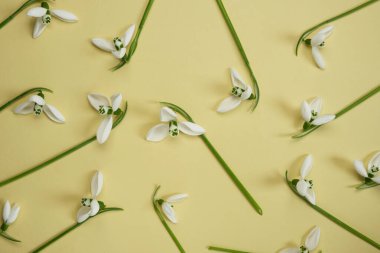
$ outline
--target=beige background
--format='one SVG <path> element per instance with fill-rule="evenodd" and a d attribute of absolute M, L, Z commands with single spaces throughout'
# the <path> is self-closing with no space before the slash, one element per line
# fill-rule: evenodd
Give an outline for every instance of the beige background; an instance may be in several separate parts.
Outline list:
<path fill-rule="evenodd" d="M 22 209 L 18 220 L 9 228 L 9 233 L 24 242 L 17 245 L 0 239 L 1 253 L 27 252 L 74 223 L 81 197 L 89 195 L 91 177 L 95 170 L 101 170 L 105 178 L 104 189 L 100 197 L 107 205 L 125 207 L 125 212 L 104 214 L 89 222 L 49 247 L 45 252 L 178 252 L 155 214 L 149 200 L 156 184 L 162 184 L 161 195 L 187 191 L 191 197 L 175 207 L 180 223 L 172 227 L 187 252 L 207 252 L 206 245 L 216 245 L 256 252 L 274 252 L 285 246 L 296 245 L 311 227 L 318 224 L 322 231 L 320 247 L 324 252 L 377 252 L 374 248 L 332 223 L 310 208 L 289 190 L 283 180 L 285 169 L 296 177 L 304 154 L 314 154 L 315 162 L 311 177 L 314 181 L 318 204 L 375 240 L 380 241 L 379 187 L 359 192 L 349 187 L 361 180 L 355 173 L 352 163 L 353 159 L 365 159 L 379 148 L 379 96 L 373 98 L 336 121 L 301 140 L 294 141 L 288 137 L 302 126 L 298 108 L 303 99 L 322 96 L 325 102 L 324 112 L 335 112 L 379 83 L 380 46 L 380 3 L 334 23 L 336 28 L 322 53 L 327 63 L 327 70 L 321 71 L 313 63 L 310 50 L 302 45 L 299 57 L 295 57 L 294 48 L 297 37 L 303 30 L 363 1 L 301 1 L 297 0 L 273 1 L 225 0 L 225 4 L 252 64 L 262 91 L 262 99 L 255 113 L 247 113 L 248 103 L 231 113 L 220 115 L 215 112 L 217 105 L 230 92 L 229 67 L 235 67 L 248 83 L 248 74 L 215 1 L 195 0 L 189 1 L 157 0 L 152 9 L 135 55 L 129 65 L 114 73 L 107 70 L 118 62 L 112 55 L 102 52 L 90 44 L 91 37 L 111 38 L 123 33 L 130 23 L 138 23 L 147 2 L 139 0 L 87 1 L 55 1 L 52 7 L 70 10 L 80 17 L 80 23 L 68 24 L 55 20 L 36 41 L 31 36 L 34 21 L 23 12 L 0 32 L 0 99 L 1 103 L 29 88 L 42 85 L 53 89 L 55 93 L 46 97 L 49 102 L 59 108 L 68 120 L 64 125 L 55 124 L 45 117 L 15 116 L 11 107 L 1 113 L 0 138 L 1 180 L 36 164 L 93 135 L 101 119 L 87 102 L 86 96 L 90 91 L 110 95 L 120 91 L 130 104 L 126 119 L 112 134 L 105 146 L 94 143 L 30 176 L 0 189 L 0 201 L 7 199 L 18 202 Z M 257 215 L 240 194 L 200 139 L 183 136 L 158 143 L 149 143 L 143 139 L 149 128 L 158 122 L 159 99 L 176 103 L 186 109 L 200 125 L 206 128 L 208 137 L 263 208 L 264 216 Z M 21 0 L 2 0 L 1 19 L 21 4 Z"/>

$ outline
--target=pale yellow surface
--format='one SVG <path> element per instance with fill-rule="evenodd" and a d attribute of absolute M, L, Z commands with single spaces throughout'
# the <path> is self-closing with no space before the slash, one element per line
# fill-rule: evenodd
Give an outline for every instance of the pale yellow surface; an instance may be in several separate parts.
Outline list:
<path fill-rule="evenodd" d="M 298 108 L 302 100 L 316 96 L 324 97 L 324 112 L 335 112 L 379 83 L 380 46 L 380 3 L 334 23 L 336 28 L 322 53 L 327 63 L 327 70 L 321 71 L 313 63 L 310 50 L 302 45 L 298 58 L 294 54 L 294 46 L 298 35 L 310 26 L 362 2 L 357 0 L 335 1 L 326 0 L 314 1 L 289 0 L 279 1 L 225 0 L 225 4 L 252 64 L 262 92 L 260 104 L 254 113 L 247 113 L 248 103 L 228 114 L 220 115 L 215 112 L 217 105 L 230 92 L 229 67 L 235 67 L 248 83 L 249 76 L 215 1 L 195 0 L 188 1 L 156 0 L 141 36 L 138 48 L 130 64 L 116 72 L 108 71 L 118 60 L 89 44 L 92 37 L 111 38 L 124 32 L 129 24 L 138 23 L 147 2 L 140 0 L 87 1 L 61 0 L 54 2 L 53 7 L 70 10 L 80 17 L 80 23 L 68 24 L 55 20 L 39 39 L 34 40 L 31 36 L 34 21 L 23 12 L 0 32 L 0 103 L 4 102 L 31 87 L 44 86 L 55 90 L 53 95 L 47 94 L 46 99 L 62 111 L 68 122 L 63 125 L 55 124 L 45 117 L 17 116 L 12 113 L 13 106 L 1 112 L 0 139 L 1 179 L 7 178 L 57 154 L 94 134 L 101 119 L 88 103 L 86 96 L 90 91 L 110 95 L 120 91 L 130 104 L 125 121 L 113 131 L 105 145 L 94 143 L 36 173 L 0 189 L 0 201 L 7 199 L 20 204 L 21 210 L 19 218 L 9 229 L 9 233 L 24 242 L 16 244 L 0 239 L 0 253 L 28 252 L 74 223 L 81 197 L 90 195 L 90 180 L 95 170 L 102 170 L 105 179 L 104 189 L 100 196 L 108 205 L 124 207 L 125 211 L 104 214 L 87 223 L 47 248 L 45 252 L 96 252 L 173 253 L 178 251 L 154 212 L 150 202 L 151 194 L 156 184 L 163 185 L 160 194 L 165 195 L 180 192 L 189 192 L 190 198 L 175 207 L 180 223 L 171 226 L 187 252 L 207 253 L 206 245 L 216 245 L 256 252 L 274 252 L 284 247 L 301 243 L 301 238 L 316 224 L 322 230 L 320 248 L 324 252 L 378 252 L 375 248 L 350 234 L 310 208 L 289 190 L 283 179 L 285 170 L 290 170 L 291 176 L 296 178 L 303 156 L 308 153 L 314 154 L 315 162 L 310 176 L 314 181 L 319 205 L 375 240 L 380 241 L 379 187 L 359 192 L 348 186 L 361 182 L 352 165 L 353 159 L 364 159 L 379 148 L 379 114 L 380 96 L 374 97 L 336 121 L 296 142 L 289 137 L 302 126 Z M 251 208 L 200 139 L 185 136 L 156 143 L 145 142 L 145 134 L 158 120 L 160 100 L 173 102 L 185 108 L 197 122 L 207 129 L 207 136 L 263 208 L 264 215 L 260 216 Z M 22 0 L 2 0 L 0 16 L 4 17 L 21 4 Z"/>

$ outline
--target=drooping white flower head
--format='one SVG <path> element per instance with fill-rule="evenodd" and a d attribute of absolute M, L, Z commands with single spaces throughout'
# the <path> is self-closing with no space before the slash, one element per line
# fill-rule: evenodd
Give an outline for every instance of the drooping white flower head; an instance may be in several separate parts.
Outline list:
<path fill-rule="evenodd" d="M 17 218 L 20 210 L 20 207 L 16 204 L 14 204 L 11 208 L 10 202 L 7 200 L 4 205 L 3 210 L 3 220 L 4 224 L 9 225 L 13 223 Z"/>
<path fill-rule="evenodd" d="M 183 200 L 184 198 L 185 200 L 188 196 L 188 194 L 184 193 L 182 194 L 178 194 L 172 195 L 167 198 L 162 202 L 161 207 L 163 211 L 163 212 L 168 219 L 169 220 L 173 223 L 175 224 L 178 222 L 174 211 L 173 208 L 173 204 Z"/>
<path fill-rule="evenodd" d="M 52 17 L 53 16 L 65 22 L 69 22 L 70 23 L 78 21 L 78 17 L 72 13 L 64 10 L 56 10 L 50 9 L 48 4 L 46 3 L 48 2 L 41 2 L 41 7 L 37 7 L 30 9 L 27 13 L 28 16 L 37 18 L 36 19 L 36 20 L 33 33 L 33 38 L 37 38 L 40 36 L 47 26 L 47 25 L 51 23 Z"/>
<path fill-rule="evenodd" d="M 91 198 L 83 198 L 81 202 L 82 206 L 78 211 L 77 216 L 77 223 L 81 223 L 86 220 L 90 217 L 94 216 L 99 212 L 100 208 L 99 202 L 96 199 L 97 197 L 100 193 L 102 189 L 103 183 L 103 174 L 99 171 L 97 171 L 93 177 L 91 183 L 91 194 L 92 194 Z"/>
<path fill-rule="evenodd" d="M 52 120 L 58 123 L 64 123 L 65 119 L 63 115 L 58 111 L 58 109 L 53 106 L 46 103 L 43 97 L 39 94 L 40 95 L 33 95 L 29 98 L 27 102 L 21 104 L 17 107 L 14 109 L 14 113 L 19 114 L 23 114 L 23 115 L 32 113 L 37 116 L 38 116 L 43 112 Z"/>
<path fill-rule="evenodd" d="M 309 253 L 316 249 L 319 243 L 320 237 L 320 228 L 318 227 L 314 227 L 307 236 L 306 240 L 305 241 L 305 245 L 302 245 L 298 248 L 287 248 L 280 251 L 280 253 Z"/>
<path fill-rule="evenodd" d="M 115 112 L 119 109 L 122 99 L 122 95 L 120 93 L 114 94 L 111 98 L 111 103 L 108 98 L 104 96 L 99 94 L 92 93 L 88 95 L 88 99 L 90 103 L 97 112 L 101 115 L 105 116 L 105 119 L 101 123 L 97 131 L 97 140 L 101 145 L 107 140 L 111 132 L 113 124 L 113 116 Z"/>
<path fill-rule="evenodd" d="M 312 180 L 308 180 L 306 179 L 311 170 L 313 161 L 313 157 L 309 154 L 305 158 L 301 168 L 300 173 L 301 177 L 297 183 L 296 187 L 298 194 L 307 199 L 310 203 L 314 205 L 316 204 L 316 200 L 315 193 L 312 188 L 313 188 L 313 185 Z"/>
<path fill-rule="evenodd" d="M 234 109 L 241 104 L 242 101 L 252 98 L 252 89 L 250 86 L 246 85 L 244 81 L 242 79 L 237 71 L 231 68 L 230 73 L 231 71 L 231 79 L 233 88 L 232 89 L 231 95 L 222 101 L 217 109 L 217 112 L 223 113 Z"/>
<path fill-rule="evenodd" d="M 367 170 L 365 167 L 363 162 L 359 160 L 355 160 L 354 163 L 355 168 L 358 174 L 364 177 L 369 179 L 378 184 L 380 184 L 380 152 L 377 152 L 371 159 L 368 164 Z"/>
<path fill-rule="evenodd" d="M 335 119 L 336 115 L 332 114 L 320 115 L 320 114 L 322 107 L 322 100 L 320 97 L 316 97 L 318 98 L 314 98 L 309 104 L 307 101 L 303 101 L 301 105 L 301 113 L 302 117 L 305 121 L 306 122 L 316 126 L 325 124 Z"/>
<path fill-rule="evenodd" d="M 312 49 L 312 55 L 318 67 L 322 69 L 325 69 L 326 64 L 320 52 L 320 48 L 324 47 L 325 45 L 325 40 L 330 36 L 332 32 L 334 27 L 332 26 L 327 26 L 321 30 L 314 36 L 312 38 L 310 42 Z"/>
<path fill-rule="evenodd" d="M 157 142 L 163 140 L 165 137 L 170 136 L 174 137 L 179 135 L 179 132 L 181 132 L 191 136 L 196 136 L 201 135 L 205 133 L 205 129 L 198 125 L 194 123 L 186 121 L 182 122 L 177 122 L 177 114 L 173 110 L 168 107 L 164 107 L 161 109 L 160 118 L 161 122 L 165 122 L 157 125 L 150 129 L 145 138 L 149 141 Z"/>
<path fill-rule="evenodd" d="M 133 23 L 127 30 L 124 35 L 120 38 L 118 37 L 114 38 L 112 42 L 101 38 L 96 38 L 92 39 L 92 43 L 97 47 L 105 51 L 110 52 L 117 58 L 119 59 L 123 58 L 126 53 L 126 49 L 131 41 L 134 34 L 135 29 L 135 25 Z"/>

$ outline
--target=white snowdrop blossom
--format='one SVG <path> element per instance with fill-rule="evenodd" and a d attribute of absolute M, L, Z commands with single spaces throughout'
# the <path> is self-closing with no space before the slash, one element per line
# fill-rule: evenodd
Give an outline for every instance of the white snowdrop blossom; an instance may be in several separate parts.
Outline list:
<path fill-rule="evenodd" d="M 44 94 L 40 93 L 36 95 L 33 95 L 29 98 L 27 102 L 21 104 L 17 107 L 14 109 L 14 113 L 26 115 L 27 114 L 32 114 L 32 113 L 37 116 L 41 115 L 43 111 L 51 120 L 52 120 L 58 123 L 62 123 L 66 122 L 64 117 L 58 109 L 53 106 L 46 103 L 44 99 Z"/>
<path fill-rule="evenodd" d="M 307 101 L 303 101 L 301 105 L 301 113 L 302 117 L 305 121 L 305 123 L 304 128 L 308 128 L 311 125 L 317 126 L 325 124 L 335 119 L 336 115 L 332 114 L 320 115 L 320 114 L 322 107 L 322 99 L 318 97 L 314 99 L 309 103 Z"/>
<path fill-rule="evenodd" d="M 316 200 L 315 193 L 312 188 L 313 188 L 313 184 L 312 180 L 310 180 L 306 179 L 311 170 L 312 165 L 313 161 L 312 155 L 307 155 L 302 165 L 300 172 L 301 177 L 297 183 L 296 186 L 297 191 L 299 195 L 306 198 L 310 203 L 314 205 L 316 204 Z"/>
<path fill-rule="evenodd" d="M 92 43 L 97 47 L 105 51 L 110 52 L 117 58 L 120 59 L 124 57 L 126 53 L 126 49 L 131 41 L 133 37 L 135 29 L 135 25 L 134 24 L 130 26 L 122 37 L 115 37 L 112 42 L 101 38 L 96 38 L 92 39 Z"/>
<path fill-rule="evenodd" d="M 174 211 L 173 208 L 173 204 L 183 200 L 184 198 L 185 200 L 188 196 L 188 194 L 184 193 L 182 194 L 178 194 L 172 195 L 167 198 L 163 200 L 161 199 L 158 201 L 161 206 L 163 212 L 168 219 L 169 220 L 173 223 L 175 224 L 178 222 Z"/>
<path fill-rule="evenodd" d="M 14 204 L 11 208 L 10 202 L 7 200 L 4 205 L 3 210 L 3 225 L 1 226 L 1 230 L 4 231 L 6 230 L 9 225 L 13 223 L 17 219 L 20 209 L 20 207 L 16 204 Z"/>
<path fill-rule="evenodd" d="M 300 246 L 299 248 L 287 248 L 280 251 L 280 253 L 309 253 L 315 250 L 317 247 L 319 243 L 320 237 L 320 228 L 318 227 L 314 227 L 307 236 L 306 241 L 305 239 L 305 244 Z"/>
<path fill-rule="evenodd" d="M 111 101 L 106 97 L 102 95 L 93 93 L 88 95 L 88 99 L 90 103 L 93 107 L 100 115 L 104 116 L 104 120 L 101 123 L 97 131 L 97 140 L 101 145 L 107 140 L 111 132 L 113 124 L 113 115 L 118 115 L 121 111 L 119 107 L 122 101 L 122 97 L 121 93 L 115 94 L 111 97 Z"/>
<path fill-rule="evenodd" d="M 322 69 L 325 69 L 326 64 L 320 52 L 320 48 L 324 47 L 325 45 L 325 40 L 330 36 L 332 32 L 334 27 L 332 26 L 327 26 L 321 30 L 314 36 L 313 36 L 311 40 L 306 40 L 306 43 L 310 45 L 312 49 L 312 55 L 317 66 Z"/>
<path fill-rule="evenodd" d="M 82 206 L 78 211 L 77 216 L 77 222 L 80 223 L 84 222 L 86 220 L 90 217 L 94 216 L 98 213 L 100 209 L 100 205 L 98 201 L 96 199 L 97 197 L 100 193 L 102 189 L 103 183 L 103 174 L 99 171 L 97 171 L 93 177 L 92 180 L 91 185 L 91 189 L 92 197 L 90 198 L 83 198 L 81 202 Z"/>
<path fill-rule="evenodd" d="M 222 113 L 230 111 L 234 109 L 242 103 L 240 102 L 247 100 L 252 99 L 255 97 L 252 93 L 252 88 L 245 83 L 242 79 L 237 71 L 231 68 L 230 72 L 231 76 L 232 85 L 233 87 L 231 93 L 231 95 L 222 101 L 216 111 Z"/>
<path fill-rule="evenodd" d="M 178 122 L 177 115 L 173 110 L 168 107 L 163 107 L 161 110 L 160 117 L 161 123 L 151 128 L 147 134 L 146 139 L 149 141 L 157 142 L 162 140 L 168 136 L 174 137 L 178 136 L 180 132 L 184 133 L 191 136 L 196 136 L 201 135 L 205 133 L 205 129 L 198 125 L 194 123 L 186 121 L 184 122 Z"/>
<path fill-rule="evenodd" d="M 354 164 L 355 168 L 358 174 L 362 176 L 367 180 L 371 180 L 376 183 L 380 185 L 380 152 L 377 152 L 371 159 L 368 164 L 367 169 L 365 167 L 363 162 L 355 159 Z"/>
<path fill-rule="evenodd" d="M 51 22 L 52 21 L 52 17 L 55 17 L 65 22 L 73 23 L 78 21 L 78 17 L 72 13 L 64 10 L 60 10 L 50 9 L 50 8 L 47 2 L 42 2 L 41 7 L 37 7 L 30 9 L 27 13 L 28 16 L 36 18 L 36 20 L 33 33 L 33 38 L 38 38 L 46 28 Z"/>

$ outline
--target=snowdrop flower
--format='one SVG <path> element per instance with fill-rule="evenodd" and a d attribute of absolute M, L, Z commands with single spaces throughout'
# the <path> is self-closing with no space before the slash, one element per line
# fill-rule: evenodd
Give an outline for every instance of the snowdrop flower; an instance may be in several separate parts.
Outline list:
<path fill-rule="evenodd" d="M 312 180 L 307 180 L 306 178 L 310 172 L 312 165 L 313 160 L 312 155 L 307 155 L 302 165 L 300 172 L 301 175 L 301 179 L 297 182 L 296 187 L 298 194 L 307 199 L 311 204 L 315 205 L 316 203 L 316 199 L 315 194 L 312 188 L 313 188 L 313 184 Z"/>
<path fill-rule="evenodd" d="M 126 53 L 126 49 L 130 42 L 134 34 L 135 29 L 135 25 L 134 24 L 130 26 L 122 37 L 115 37 L 111 43 L 110 41 L 100 38 L 96 38 L 92 39 L 92 43 L 97 47 L 105 51 L 110 52 L 117 58 L 120 59 L 124 57 Z"/>
<path fill-rule="evenodd" d="M 334 27 L 332 26 L 328 26 L 321 30 L 311 39 L 306 40 L 306 44 L 310 45 L 312 49 L 312 55 L 318 67 L 322 69 L 325 69 L 325 63 L 323 58 L 320 52 L 320 48 L 324 47 L 325 45 L 325 40 L 330 36 L 332 32 Z"/>
<path fill-rule="evenodd" d="M 252 89 L 250 86 L 246 85 L 238 73 L 238 72 L 231 68 L 230 73 L 231 71 L 231 78 L 233 87 L 231 93 L 231 95 L 222 101 L 217 109 L 217 112 L 223 113 L 232 110 L 241 104 L 241 102 L 245 100 L 249 100 L 254 98 L 254 95 L 252 93 Z"/>
<path fill-rule="evenodd" d="M 99 114 L 105 116 L 104 120 L 101 123 L 97 131 L 97 141 L 102 145 L 108 138 L 112 129 L 113 123 L 113 115 L 119 115 L 121 112 L 120 105 L 122 100 L 122 96 L 119 92 L 118 94 L 114 94 L 111 98 L 111 104 L 108 98 L 102 95 L 98 94 L 89 94 L 88 99 L 91 105 L 97 110 Z"/>
<path fill-rule="evenodd" d="M 58 111 L 58 109 L 53 106 L 46 103 L 44 99 L 44 94 L 40 93 L 36 95 L 33 95 L 29 98 L 27 102 L 21 104 L 17 107 L 14 109 L 14 113 L 19 114 L 23 114 L 23 115 L 32 113 L 37 116 L 41 115 L 43 111 L 51 120 L 52 120 L 58 123 L 64 123 L 65 119 L 63 115 Z"/>
<path fill-rule="evenodd" d="M 380 152 L 377 152 L 371 159 L 368 164 L 367 170 L 365 167 L 362 161 L 356 160 L 354 161 L 354 165 L 356 170 L 358 174 L 364 177 L 366 181 L 370 181 L 371 180 L 376 183 L 380 185 L 380 172 L 379 174 L 380 168 Z"/>
<path fill-rule="evenodd" d="M 47 25 L 51 23 L 52 17 L 53 16 L 63 21 L 72 23 L 78 21 L 78 20 L 77 16 L 70 12 L 63 10 L 51 10 L 47 2 L 42 2 L 40 7 L 33 8 L 28 11 L 27 14 L 28 16 L 37 18 L 36 19 L 36 20 L 33 33 L 33 38 L 37 38 L 40 36 L 47 26 Z"/>
<path fill-rule="evenodd" d="M 7 200 L 4 205 L 3 210 L 3 223 L 1 227 L 2 232 L 3 231 L 6 231 L 9 225 L 13 223 L 17 218 L 20 210 L 20 207 L 16 204 L 14 204 L 11 208 L 10 202 Z"/>
<path fill-rule="evenodd" d="M 289 248 L 281 250 L 280 253 L 309 253 L 316 249 L 319 243 L 320 235 L 320 231 L 319 227 L 314 227 L 307 236 L 306 240 L 305 241 L 305 245 L 303 245 L 298 248 Z"/>
<path fill-rule="evenodd" d="M 157 125 L 150 129 L 146 137 L 147 140 L 157 142 L 162 140 L 168 136 L 175 137 L 179 135 L 179 132 L 181 132 L 191 136 L 196 136 L 201 135 L 205 133 L 205 129 L 198 125 L 194 123 L 190 122 L 177 122 L 177 114 L 173 110 L 168 107 L 164 107 L 161 109 L 160 118 L 161 122 L 165 122 Z"/>
<path fill-rule="evenodd" d="M 91 186 L 91 190 L 92 196 L 89 200 L 89 198 L 83 198 L 81 202 L 82 206 L 79 210 L 77 214 L 77 222 L 80 223 L 84 222 L 86 220 L 90 217 L 94 216 L 98 213 L 100 209 L 100 205 L 96 198 L 100 193 L 102 188 L 103 182 L 103 176 L 101 172 L 97 171 L 93 177 L 92 179 Z"/>
<path fill-rule="evenodd" d="M 325 124 L 335 119 L 336 116 L 332 114 L 323 115 L 319 115 L 322 108 L 322 99 L 318 97 L 314 99 L 309 103 L 307 101 L 303 101 L 301 107 L 301 113 L 302 117 L 305 121 L 305 123 L 304 128 L 308 128 L 311 125 L 317 126 Z"/>
<path fill-rule="evenodd" d="M 173 209 L 173 204 L 178 202 L 188 197 L 188 194 L 184 194 L 178 194 L 170 196 L 164 200 L 160 199 L 158 202 L 161 206 L 162 210 L 165 215 L 171 222 L 175 224 L 177 223 L 177 219 L 175 213 Z"/>

